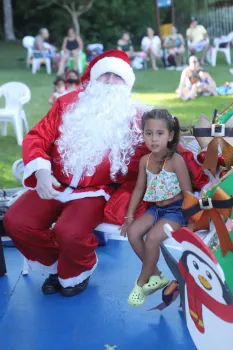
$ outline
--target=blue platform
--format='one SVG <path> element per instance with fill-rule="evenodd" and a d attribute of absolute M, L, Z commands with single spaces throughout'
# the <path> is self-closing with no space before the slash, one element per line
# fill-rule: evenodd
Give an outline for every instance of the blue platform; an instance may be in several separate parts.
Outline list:
<path fill-rule="evenodd" d="M 149 310 L 161 302 L 161 291 L 147 298 L 146 303 L 140 308 L 131 308 L 127 303 L 128 295 L 140 270 L 140 263 L 132 251 L 127 241 L 116 241 L 110 240 L 107 246 L 98 248 L 97 253 L 99 260 L 98 266 L 90 281 L 88 289 L 80 295 L 70 298 L 65 298 L 59 295 L 42 295 L 41 286 L 46 276 L 39 272 L 30 272 L 28 276 L 22 276 L 21 271 L 23 259 L 20 253 L 14 248 L 4 248 L 8 274 L 0 279 L 0 350 L 114 350 L 194 350 L 195 348 L 186 326 L 182 312 L 178 309 L 179 300 L 162 312 Z M 172 275 L 161 257 L 160 268 L 172 279 Z M 173 254 L 180 254 L 175 250 Z"/>

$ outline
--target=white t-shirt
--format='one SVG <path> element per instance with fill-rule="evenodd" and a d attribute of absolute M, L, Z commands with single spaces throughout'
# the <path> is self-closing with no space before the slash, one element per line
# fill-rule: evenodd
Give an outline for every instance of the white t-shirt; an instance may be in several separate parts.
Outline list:
<path fill-rule="evenodd" d="M 154 36 L 151 40 L 149 37 L 145 36 L 146 37 L 143 37 L 141 44 L 143 51 L 148 51 L 148 49 L 152 49 L 151 50 L 156 56 L 160 56 L 161 44 L 161 38 L 160 40 L 159 36 Z"/>

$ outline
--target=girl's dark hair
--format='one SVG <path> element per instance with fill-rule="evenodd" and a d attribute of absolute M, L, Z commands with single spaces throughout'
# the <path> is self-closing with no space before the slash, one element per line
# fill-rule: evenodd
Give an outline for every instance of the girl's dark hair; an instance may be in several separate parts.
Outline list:
<path fill-rule="evenodd" d="M 179 120 L 175 117 L 170 114 L 166 109 L 154 109 L 150 111 L 143 114 L 141 125 L 143 132 L 145 128 L 146 121 L 151 119 L 156 120 L 162 120 L 166 123 L 169 133 L 174 132 L 174 135 L 172 141 L 169 141 L 167 146 L 169 151 L 167 157 L 170 157 L 169 158 L 173 156 L 173 154 L 177 152 L 177 148 L 180 138 L 180 127 Z"/>
<path fill-rule="evenodd" d="M 80 76 L 77 70 L 73 69 L 69 69 L 65 71 L 65 80 L 69 79 L 68 78 L 69 73 L 73 72 L 77 77 L 77 84 L 81 83 L 80 82 Z"/>
<path fill-rule="evenodd" d="M 61 82 L 65 83 L 65 80 L 61 77 L 57 77 L 54 81 L 53 83 L 55 87 L 59 82 L 63 81 Z"/>

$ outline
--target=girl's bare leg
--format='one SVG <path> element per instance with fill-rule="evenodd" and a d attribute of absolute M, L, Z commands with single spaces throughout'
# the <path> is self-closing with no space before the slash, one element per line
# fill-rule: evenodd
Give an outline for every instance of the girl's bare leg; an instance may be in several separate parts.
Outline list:
<path fill-rule="evenodd" d="M 74 58 L 74 69 L 77 70 L 78 70 L 79 56 L 80 51 L 78 50 L 74 50 L 72 51 L 72 55 Z"/>
<path fill-rule="evenodd" d="M 141 287 L 148 282 L 150 277 L 153 275 L 160 275 L 160 272 L 156 265 L 158 262 L 160 253 L 160 243 L 165 240 L 167 236 L 164 230 L 164 224 L 170 224 L 174 231 L 181 227 L 180 223 L 175 222 L 165 219 L 161 219 L 151 228 L 147 234 L 144 247 L 144 255 L 142 269 L 141 273 L 138 279 L 137 284 Z"/>
<path fill-rule="evenodd" d="M 130 226 L 127 233 L 128 239 L 134 251 L 141 261 L 143 262 L 144 256 L 145 247 L 145 243 L 143 238 L 148 231 L 153 227 L 154 218 L 151 214 L 145 213 L 144 214 L 134 221 Z"/>
<path fill-rule="evenodd" d="M 69 58 L 69 54 L 68 52 L 64 52 L 63 56 L 62 56 L 60 61 L 59 63 L 57 75 L 62 75 L 64 72 L 64 70 L 66 62 Z"/>
<path fill-rule="evenodd" d="M 177 58 L 177 66 L 182 66 L 183 62 L 183 58 L 185 53 L 185 49 L 183 48 L 181 48 L 177 50 L 178 57 Z"/>
<path fill-rule="evenodd" d="M 194 85 L 193 85 L 191 90 L 187 90 L 187 92 L 182 94 L 180 97 L 183 101 L 186 101 L 190 99 L 195 99 L 197 96 L 197 87 Z"/>
<path fill-rule="evenodd" d="M 151 52 L 153 51 L 150 51 L 150 55 L 152 68 L 154 70 L 158 70 L 158 68 L 156 64 L 156 56 Z"/>

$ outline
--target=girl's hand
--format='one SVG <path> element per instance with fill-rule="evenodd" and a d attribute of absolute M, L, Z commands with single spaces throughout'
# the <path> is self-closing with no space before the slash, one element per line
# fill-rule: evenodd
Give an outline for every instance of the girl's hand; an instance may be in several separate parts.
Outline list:
<path fill-rule="evenodd" d="M 132 223 L 134 220 L 134 218 L 130 218 L 126 219 L 124 223 L 120 228 L 121 232 L 120 235 L 126 237 L 127 231 L 129 227 Z"/>

